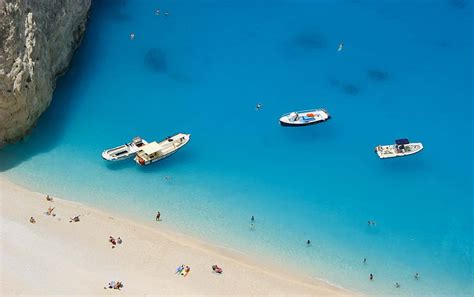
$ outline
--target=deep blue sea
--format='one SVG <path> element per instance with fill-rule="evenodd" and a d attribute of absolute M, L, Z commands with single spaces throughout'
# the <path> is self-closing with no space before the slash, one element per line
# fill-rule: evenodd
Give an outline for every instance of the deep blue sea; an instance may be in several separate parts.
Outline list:
<path fill-rule="evenodd" d="M 180 231 L 299 271 L 303 275 L 320 278 L 354 291 L 377 296 L 474 296 L 473 249 L 473 52 L 474 2 L 465 0 L 360 1 L 285 1 L 231 0 L 211 1 L 95 0 L 93 4 L 85 37 L 67 74 L 58 81 L 52 104 L 27 139 L 0 152 L 0 172 L 28 188 L 145 220 L 153 220 L 157 209 L 162 212 L 163 224 Z M 174 156 L 147 167 L 139 167 L 131 160 L 110 164 L 100 158 L 103 149 L 123 144 L 138 135 L 152 142 L 178 132 L 191 133 L 191 142 Z M 320 125 L 298 128 L 284 128 L 277 123 L 281 113 L 318 107 L 327 108 L 333 119 Z M 380 160 L 373 151 L 376 145 L 394 143 L 394 139 L 405 137 L 426 147 L 421 153 L 405 158 Z M 255 215 L 255 230 L 249 230 L 250 216 Z M 368 227 L 367 220 L 376 220 L 376 226 Z M 264 105 L 258 112 L 254 107 L 258 102 Z M 374 281 L 367 280 L 370 273 L 374 275 Z M 342 41 L 344 49 L 336 51 Z"/>

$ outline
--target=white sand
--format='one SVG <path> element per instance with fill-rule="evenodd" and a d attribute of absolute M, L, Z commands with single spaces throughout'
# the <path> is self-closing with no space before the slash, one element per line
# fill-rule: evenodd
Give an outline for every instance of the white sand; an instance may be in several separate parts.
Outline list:
<path fill-rule="evenodd" d="M 190 239 L 185 236 L 160 230 L 159 223 L 153 227 L 138 224 L 128 219 L 118 217 L 80 204 L 54 198 L 53 202 L 46 201 L 45 195 L 28 191 L 0 177 L 0 195 L 1 201 L 0 236 L 0 292 L 1 296 L 25 294 L 34 295 L 53 295 L 68 296 L 73 294 L 94 295 L 111 294 L 116 295 L 169 296 L 183 295 L 204 296 L 289 296 L 356 296 L 351 293 L 317 280 L 300 278 L 269 266 L 264 266 L 232 252 Z M 183 263 L 192 267 L 189 275 L 185 277 L 174 274 L 176 267 Z M 103 288 L 110 280 L 121 280 L 125 286 L 121 291 Z M 112 250 L 109 235 L 123 238 L 123 243 Z M 222 275 L 214 274 L 210 267 L 216 263 L 225 270 Z M 68 218 L 81 213 L 80 222 L 70 223 Z M 55 217 L 44 214 L 50 206 L 55 207 Z M 35 225 L 28 221 L 32 215 L 36 220 Z"/>

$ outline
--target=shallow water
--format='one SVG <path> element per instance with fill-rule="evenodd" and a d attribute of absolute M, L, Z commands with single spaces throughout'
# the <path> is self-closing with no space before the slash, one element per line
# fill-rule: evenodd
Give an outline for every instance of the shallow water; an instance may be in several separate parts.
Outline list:
<path fill-rule="evenodd" d="M 139 217 L 153 219 L 157 209 L 161 211 L 165 223 L 186 233 L 285 265 L 297 267 L 307 275 L 321 278 L 352 290 L 377 295 L 424 296 L 467 296 L 473 294 L 473 240 L 472 135 L 473 3 L 465 1 L 253 1 L 159 1 L 108 1 L 94 1 L 87 33 L 69 71 L 58 83 L 51 106 L 25 141 L 0 151 L 0 170 L 10 178 L 30 188 Z M 148 140 L 158 140 L 177 132 L 192 133 L 190 144 L 171 158 L 142 169 L 130 161 L 107 163 L 100 158 L 101 150 L 124 143 L 138 134 Z M 294 129 L 280 127 L 277 120 L 282 113 L 315 107 L 325 107 L 334 118 L 320 125 Z M 382 161 L 373 152 L 374 147 L 402 137 L 423 142 L 425 148 L 419 155 Z M 254 231 L 249 229 L 251 214 L 256 218 Z M 367 220 L 376 220 L 377 226 L 368 227 Z M 254 110 L 258 101 L 264 105 L 260 111 Z M 373 273 L 376 281 L 368 282 L 368 274 Z M 344 41 L 344 50 L 337 52 L 339 43 Z M 422 276 L 417 282 L 413 277 L 416 271 Z M 160 7 L 160 17 L 153 12 Z M 304 243 L 311 238 L 311 247 Z"/>

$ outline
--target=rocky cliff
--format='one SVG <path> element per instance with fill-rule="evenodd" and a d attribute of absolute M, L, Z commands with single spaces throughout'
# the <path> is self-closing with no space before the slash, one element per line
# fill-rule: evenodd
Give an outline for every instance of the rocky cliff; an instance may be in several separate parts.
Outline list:
<path fill-rule="evenodd" d="M 19 140 L 27 133 L 50 104 L 57 77 L 63 73 L 67 68 L 74 51 L 79 44 L 84 32 L 91 0 L 0 0 L 0 146 Z"/>

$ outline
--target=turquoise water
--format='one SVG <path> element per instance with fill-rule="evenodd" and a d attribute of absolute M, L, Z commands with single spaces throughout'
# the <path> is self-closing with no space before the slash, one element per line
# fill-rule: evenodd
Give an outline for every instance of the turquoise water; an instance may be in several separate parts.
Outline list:
<path fill-rule="evenodd" d="M 425 296 L 471 296 L 473 292 L 473 126 L 473 2 L 463 1 L 119 1 L 94 1 L 86 35 L 68 73 L 58 81 L 52 105 L 26 140 L 0 152 L 0 170 L 10 178 L 33 189 L 152 221 L 156 210 L 160 210 L 165 224 L 191 235 L 293 268 L 308 276 L 321 278 L 349 289 L 374 295 Z M 110 164 L 101 159 L 101 150 L 124 143 L 138 134 L 148 140 L 158 140 L 177 132 L 192 133 L 190 144 L 171 158 L 145 168 L 138 167 L 131 160 Z M 291 110 L 325 107 L 334 117 L 325 124 L 301 128 L 283 128 L 278 125 L 278 116 Z M 424 152 L 405 158 L 381 160 L 372 152 L 374 147 L 404 137 L 424 143 Z M 254 231 L 249 228 L 251 214 L 256 218 Z M 378 226 L 368 227 L 367 220 L 375 220 Z M 254 109 L 257 102 L 264 103 L 260 111 Z M 344 42 L 344 50 L 337 52 L 339 42 Z M 372 283 L 367 280 L 371 272 L 376 277 Z M 416 271 L 422 276 L 417 282 L 413 277 Z M 313 242 L 308 248 L 305 243 L 308 238 Z M 153 14 L 159 6 L 162 15 Z"/>

